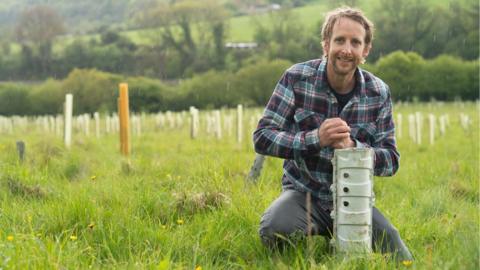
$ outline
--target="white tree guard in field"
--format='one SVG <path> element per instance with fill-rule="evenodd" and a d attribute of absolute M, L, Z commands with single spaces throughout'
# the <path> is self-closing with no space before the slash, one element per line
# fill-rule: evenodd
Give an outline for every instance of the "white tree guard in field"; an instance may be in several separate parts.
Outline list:
<path fill-rule="evenodd" d="M 373 186 L 373 179 L 374 153 L 372 149 L 367 148 L 336 149 L 333 160 L 333 183 L 331 187 L 333 198 L 334 209 L 331 214 L 334 223 L 333 230 L 333 236 L 331 243 L 336 252 L 347 254 L 370 253 L 372 248 L 372 209 L 374 201 Z"/>
<path fill-rule="evenodd" d="M 65 109 L 64 113 L 65 117 L 64 134 L 64 138 L 65 146 L 70 149 L 72 137 L 72 122 L 73 102 L 73 95 L 71 94 L 66 94 Z"/>
<path fill-rule="evenodd" d="M 243 105 L 239 105 L 241 104 L 237 105 L 237 142 L 240 143 L 242 142 L 243 138 Z"/>

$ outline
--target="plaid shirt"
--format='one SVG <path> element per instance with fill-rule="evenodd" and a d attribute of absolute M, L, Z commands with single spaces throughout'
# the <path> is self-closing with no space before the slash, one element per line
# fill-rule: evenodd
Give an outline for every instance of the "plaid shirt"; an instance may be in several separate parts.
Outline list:
<path fill-rule="evenodd" d="M 356 143 L 356 147 L 373 147 L 375 155 L 374 174 L 378 176 L 391 176 L 399 169 L 399 154 L 396 148 L 392 110 L 392 104 L 388 86 L 381 80 L 370 73 L 359 68 L 355 71 L 356 87 L 354 95 L 339 114 L 337 100 L 329 86 L 326 75 L 326 61 L 319 59 L 297 64 L 287 70 L 277 84 L 253 135 L 256 153 L 278 157 L 285 159 L 282 185 L 284 189 L 294 189 L 307 192 L 324 201 L 331 202 L 332 196 L 330 189 L 333 168 L 331 161 L 335 150 L 331 147 L 320 147 L 318 135 L 318 129 L 325 119 L 339 117 L 348 123 L 351 129 L 351 137 Z"/>

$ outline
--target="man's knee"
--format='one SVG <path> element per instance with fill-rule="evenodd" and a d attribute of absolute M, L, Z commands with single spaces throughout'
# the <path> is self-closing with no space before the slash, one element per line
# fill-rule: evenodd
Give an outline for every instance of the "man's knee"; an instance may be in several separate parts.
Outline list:
<path fill-rule="evenodd" d="M 269 213 L 265 213 L 261 220 L 259 230 L 259 235 L 261 240 L 264 245 L 271 248 L 275 247 L 283 236 L 288 234 L 290 230 L 286 229 L 286 224 L 282 223 L 282 221 Z"/>
<path fill-rule="evenodd" d="M 275 231 L 270 225 L 262 224 L 261 223 L 259 230 L 259 235 L 261 240 L 264 245 L 270 248 L 271 248 L 275 247 L 276 241 Z"/>
<path fill-rule="evenodd" d="M 300 205 L 304 202 L 302 200 L 296 192 L 286 191 L 266 210 L 261 219 L 259 230 L 259 234 L 262 241 L 267 247 L 275 247 L 281 242 L 285 242 L 286 238 L 299 231 L 303 233 L 303 225 L 305 217 L 301 213 L 303 208 Z"/>

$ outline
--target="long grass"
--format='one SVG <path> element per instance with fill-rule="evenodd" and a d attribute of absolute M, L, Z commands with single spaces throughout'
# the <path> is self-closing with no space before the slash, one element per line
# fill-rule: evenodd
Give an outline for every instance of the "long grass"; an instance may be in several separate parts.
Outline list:
<path fill-rule="evenodd" d="M 238 144 L 234 135 L 218 140 L 204 132 L 195 140 L 190 140 L 188 125 L 180 129 L 155 128 L 152 120 L 146 120 L 142 136 L 132 136 L 132 154 L 129 163 L 119 155 L 118 136 L 114 134 L 88 137 L 76 133 L 71 150 L 64 149 L 61 137 L 34 129 L 0 136 L 0 268 L 7 269 L 194 269 L 198 267 L 205 269 L 386 269 L 401 267 L 379 254 L 345 261 L 328 253 L 326 241 L 321 237 L 314 237 L 310 244 L 302 243 L 281 253 L 268 251 L 262 246 L 257 233 L 259 219 L 264 210 L 280 194 L 281 159 L 267 158 L 261 176 L 256 183 L 245 180 L 255 157 L 249 135 L 251 127 L 247 117 L 244 141 Z M 403 135 L 398 140 L 402 168 L 394 178 L 375 178 L 376 204 L 398 229 L 417 260 L 410 268 L 427 269 L 479 269 L 479 115 L 478 104 L 460 104 L 429 105 L 423 104 L 397 106 L 395 112 L 404 114 Z M 406 115 L 414 111 L 431 112 L 437 115 L 449 112 L 450 122 L 445 136 L 437 137 L 435 145 L 429 145 L 427 132 L 420 147 L 408 139 Z M 19 163 L 15 147 L 16 140 L 23 140 L 27 147 L 25 162 Z M 473 119 L 470 128 L 464 131 L 459 122 L 459 112 L 467 113 Z"/>

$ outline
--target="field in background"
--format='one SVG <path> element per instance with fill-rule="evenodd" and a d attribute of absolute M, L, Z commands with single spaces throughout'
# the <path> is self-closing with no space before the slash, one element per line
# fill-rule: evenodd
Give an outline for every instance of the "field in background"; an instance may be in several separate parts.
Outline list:
<path fill-rule="evenodd" d="M 227 30 L 225 42 L 253 42 L 256 28 L 254 21 L 258 22 L 262 25 L 266 26 L 271 24 L 271 14 L 265 12 L 264 14 L 240 16 L 231 18 L 227 20 Z M 320 1 L 305 6 L 292 9 L 293 18 L 295 22 L 305 27 L 305 31 L 309 32 L 313 35 L 317 34 L 316 27 L 318 22 L 323 20 L 325 13 L 331 9 L 327 3 Z M 152 29 L 142 29 L 122 32 L 134 42 L 138 44 L 152 44 L 152 38 L 156 36 L 156 30 Z M 379 5 L 378 0 L 360 0 L 357 5 L 371 18 L 375 18 L 375 8 Z M 451 0 L 430 0 L 426 2 L 448 8 Z M 72 37 L 65 37 L 55 49 L 61 49 L 72 40 Z M 99 38 L 99 35 L 87 35 L 82 37 L 85 41 L 89 37 Z M 193 35 L 198 38 L 197 28 L 193 28 Z"/>
<path fill-rule="evenodd" d="M 71 150 L 65 149 L 61 135 L 44 129 L 42 122 L 11 133 L 4 131 L 0 137 L 0 268 L 99 268 L 206 269 L 301 269 L 391 269 L 395 265 L 376 253 L 369 258 L 343 261 L 327 253 L 325 239 L 315 236 L 311 246 L 303 245 L 280 254 L 265 250 L 259 241 L 257 231 L 260 215 L 280 193 L 281 159 L 267 158 L 261 177 L 254 183 L 245 180 L 255 157 L 251 141 L 251 132 L 261 110 L 245 110 L 243 141 L 238 144 L 235 129 L 223 128 L 221 140 L 206 132 L 206 112 L 201 112 L 201 126 L 198 138 L 191 140 L 188 113 L 183 113 L 183 124 L 163 122 L 155 115 L 143 116 L 141 134 L 132 130 L 132 154 L 129 166 L 119 153 L 118 133 L 105 133 L 102 121 L 102 134 L 96 138 L 92 120 L 88 137 L 81 128 L 75 131 Z M 402 156 L 400 170 L 393 178 L 375 178 L 376 205 L 397 227 L 416 259 L 413 267 L 432 269 L 477 269 L 479 265 L 479 103 L 396 104 L 395 115 L 402 114 L 402 134 L 398 134 L 398 145 Z M 424 115 L 422 145 L 415 144 L 409 136 L 408 115 L 418 111 Z M 442 137 L 437 126 L 435 143 L 430 145 L 428 113 L 438 116 L 447 114 L 450 120 Z M 23 163 L 19 162 L 15 146 L 18 139 L 26 143 L 26 155 Z M 460 114 L 468 115 L 468 124 L 462 127 Z M 226 111 L 224 116 L 235 116 L 235 111 Z"/>

